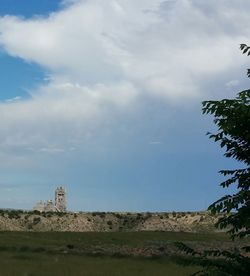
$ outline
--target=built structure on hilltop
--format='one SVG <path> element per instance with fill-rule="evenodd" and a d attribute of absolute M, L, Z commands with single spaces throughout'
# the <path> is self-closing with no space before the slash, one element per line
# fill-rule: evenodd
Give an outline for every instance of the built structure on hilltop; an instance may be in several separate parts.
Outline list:
<path fill-rule="evenodd" d="M 52 201 L 54 200 L 47 200 L 46 202 L 42 201 L 40 201 L 34 206 L 33 210 L 35 210 L 41 212 L 66 212 L 67 210 L 66 191 L 64 187 L 57 187 L 55 191 L 55 202 Z"/>

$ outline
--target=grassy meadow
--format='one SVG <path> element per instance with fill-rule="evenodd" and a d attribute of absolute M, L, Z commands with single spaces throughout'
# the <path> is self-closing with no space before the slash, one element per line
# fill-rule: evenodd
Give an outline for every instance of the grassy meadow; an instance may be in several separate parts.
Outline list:
<path fill-rule="evenodd" d="M 174 245 L 174 241 L 182 241 L 189 244 L 197 246 L 211 245 L 226 244 L 230 243 L 228 237 L 222 233 L 199 233 L 149 232 L 115 232 L 111 233 L 89 232 L 85 233 L 61 232 L 0 232 L 0 276 L 11 275 L 97 275 L 155 275 L 189 275 L 200 269 L 197 267 L 186 267 L 179 265 L 177 259 L 173 258 L 178 252 Z"/>
<path fill-rule="evenodd" d="M 168 260 L 161 259 L 157 260 L 147 260 L 127 257 L 123 258 L 108 257 L 104 256 L 100 257 L 66 255 L 56 255 L 28 253 L 1 253 L 0 267 L 1 267 L 1 276 L 14 275 L 19 276 L 23 275 L 27 276 L 36 275 L 81 275 L 91 276 L 104 275 L 112 275 L 116 276 L 131 275 L 174 275 L 187 275 L 198 270 L 194 267 L 182 267 Z"/>

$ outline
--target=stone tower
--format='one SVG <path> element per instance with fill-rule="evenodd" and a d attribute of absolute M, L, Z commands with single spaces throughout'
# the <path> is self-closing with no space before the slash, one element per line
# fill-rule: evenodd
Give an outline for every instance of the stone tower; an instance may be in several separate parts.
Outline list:
<path fill-rule="evenodd" d="M 65 188 L 61 187 L 57 187 L 59 188 L 56 188 L 55 193 L 55 207 L 56 211 L 61 212 L 66 212 L 67 207 L 66 204 L 66 192 Z"/>

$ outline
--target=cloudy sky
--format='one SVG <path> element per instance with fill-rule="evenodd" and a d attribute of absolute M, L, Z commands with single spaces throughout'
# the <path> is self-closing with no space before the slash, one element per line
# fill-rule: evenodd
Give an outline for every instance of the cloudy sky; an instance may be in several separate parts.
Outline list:
<path fill-rule="evenodd" d="M 239 51 L 239 43 L 249 43 L 250 2 L 246 0 L 153 0 L 36 0 L 0 0 L 0 177 L 0 207 L 21 208 L 31 208 L 38 199 L 52 199 L 55 186 L 65 186 L 68 192 L 69 209 L 74 210 L 111 210 L 146 211 L 201 210 L 226 192 L 217 185 L 221 179 L 217 172 L 222 169 L 241 165 L 223 157 L 223 151 L 204 134 L 214 129 L 212 118 L 201 114 L 201 104 L 203 100 L 233 97 L 240 91 L 249 87 L 245 72 L 249 62 Z"/>

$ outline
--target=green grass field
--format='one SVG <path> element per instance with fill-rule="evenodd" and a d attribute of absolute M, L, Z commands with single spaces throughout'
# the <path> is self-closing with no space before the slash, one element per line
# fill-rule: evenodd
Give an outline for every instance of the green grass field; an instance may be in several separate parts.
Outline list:
<path fill-rule="evenodd" d="M 171 275 L 189 275 L 200 268 L 194 267 L 183 267 L 177 264 L 174 260 L 168 253 L 168 249 L 172 246 L 175 241 L 179 241 L 200 244 L 215 242 L 229 242 L 228 237 L 224 234 L 204 234 L 159 232 L 140 232 L 88 233 L 46 232 L 0 232 L 0 275 L 68 275 Z M 159 256 L 137 256 L 117 254 L 117 248 L 124 248 L 128 251 L 143 248 L 146 250 L 152 248 L 157 252 L 158 248 L 165 248 L 166 254 Z"/>
<path fill-rule="evenodd" d="M 24 253 L 16 254 L 6 253 L 0 254 L 1 260 L 0 259 L 1 274 L 2 276 L 9 275 L 15 275 L 19 276 L 24 275 L 28 276 L 35 275 L 77 275 L 96 275 L 118 276 L 119 275 L 149 275 L 188 275 L 192 272 L 197 271 L 197 268 L 189 267 L 182 267 L 170 261 L 162 259 L 158 260 L 147 260 L 132 258 L 118 258 L 101 256 L 103 257 L 76 256 L 72 255 L 56 255 Z"/>

